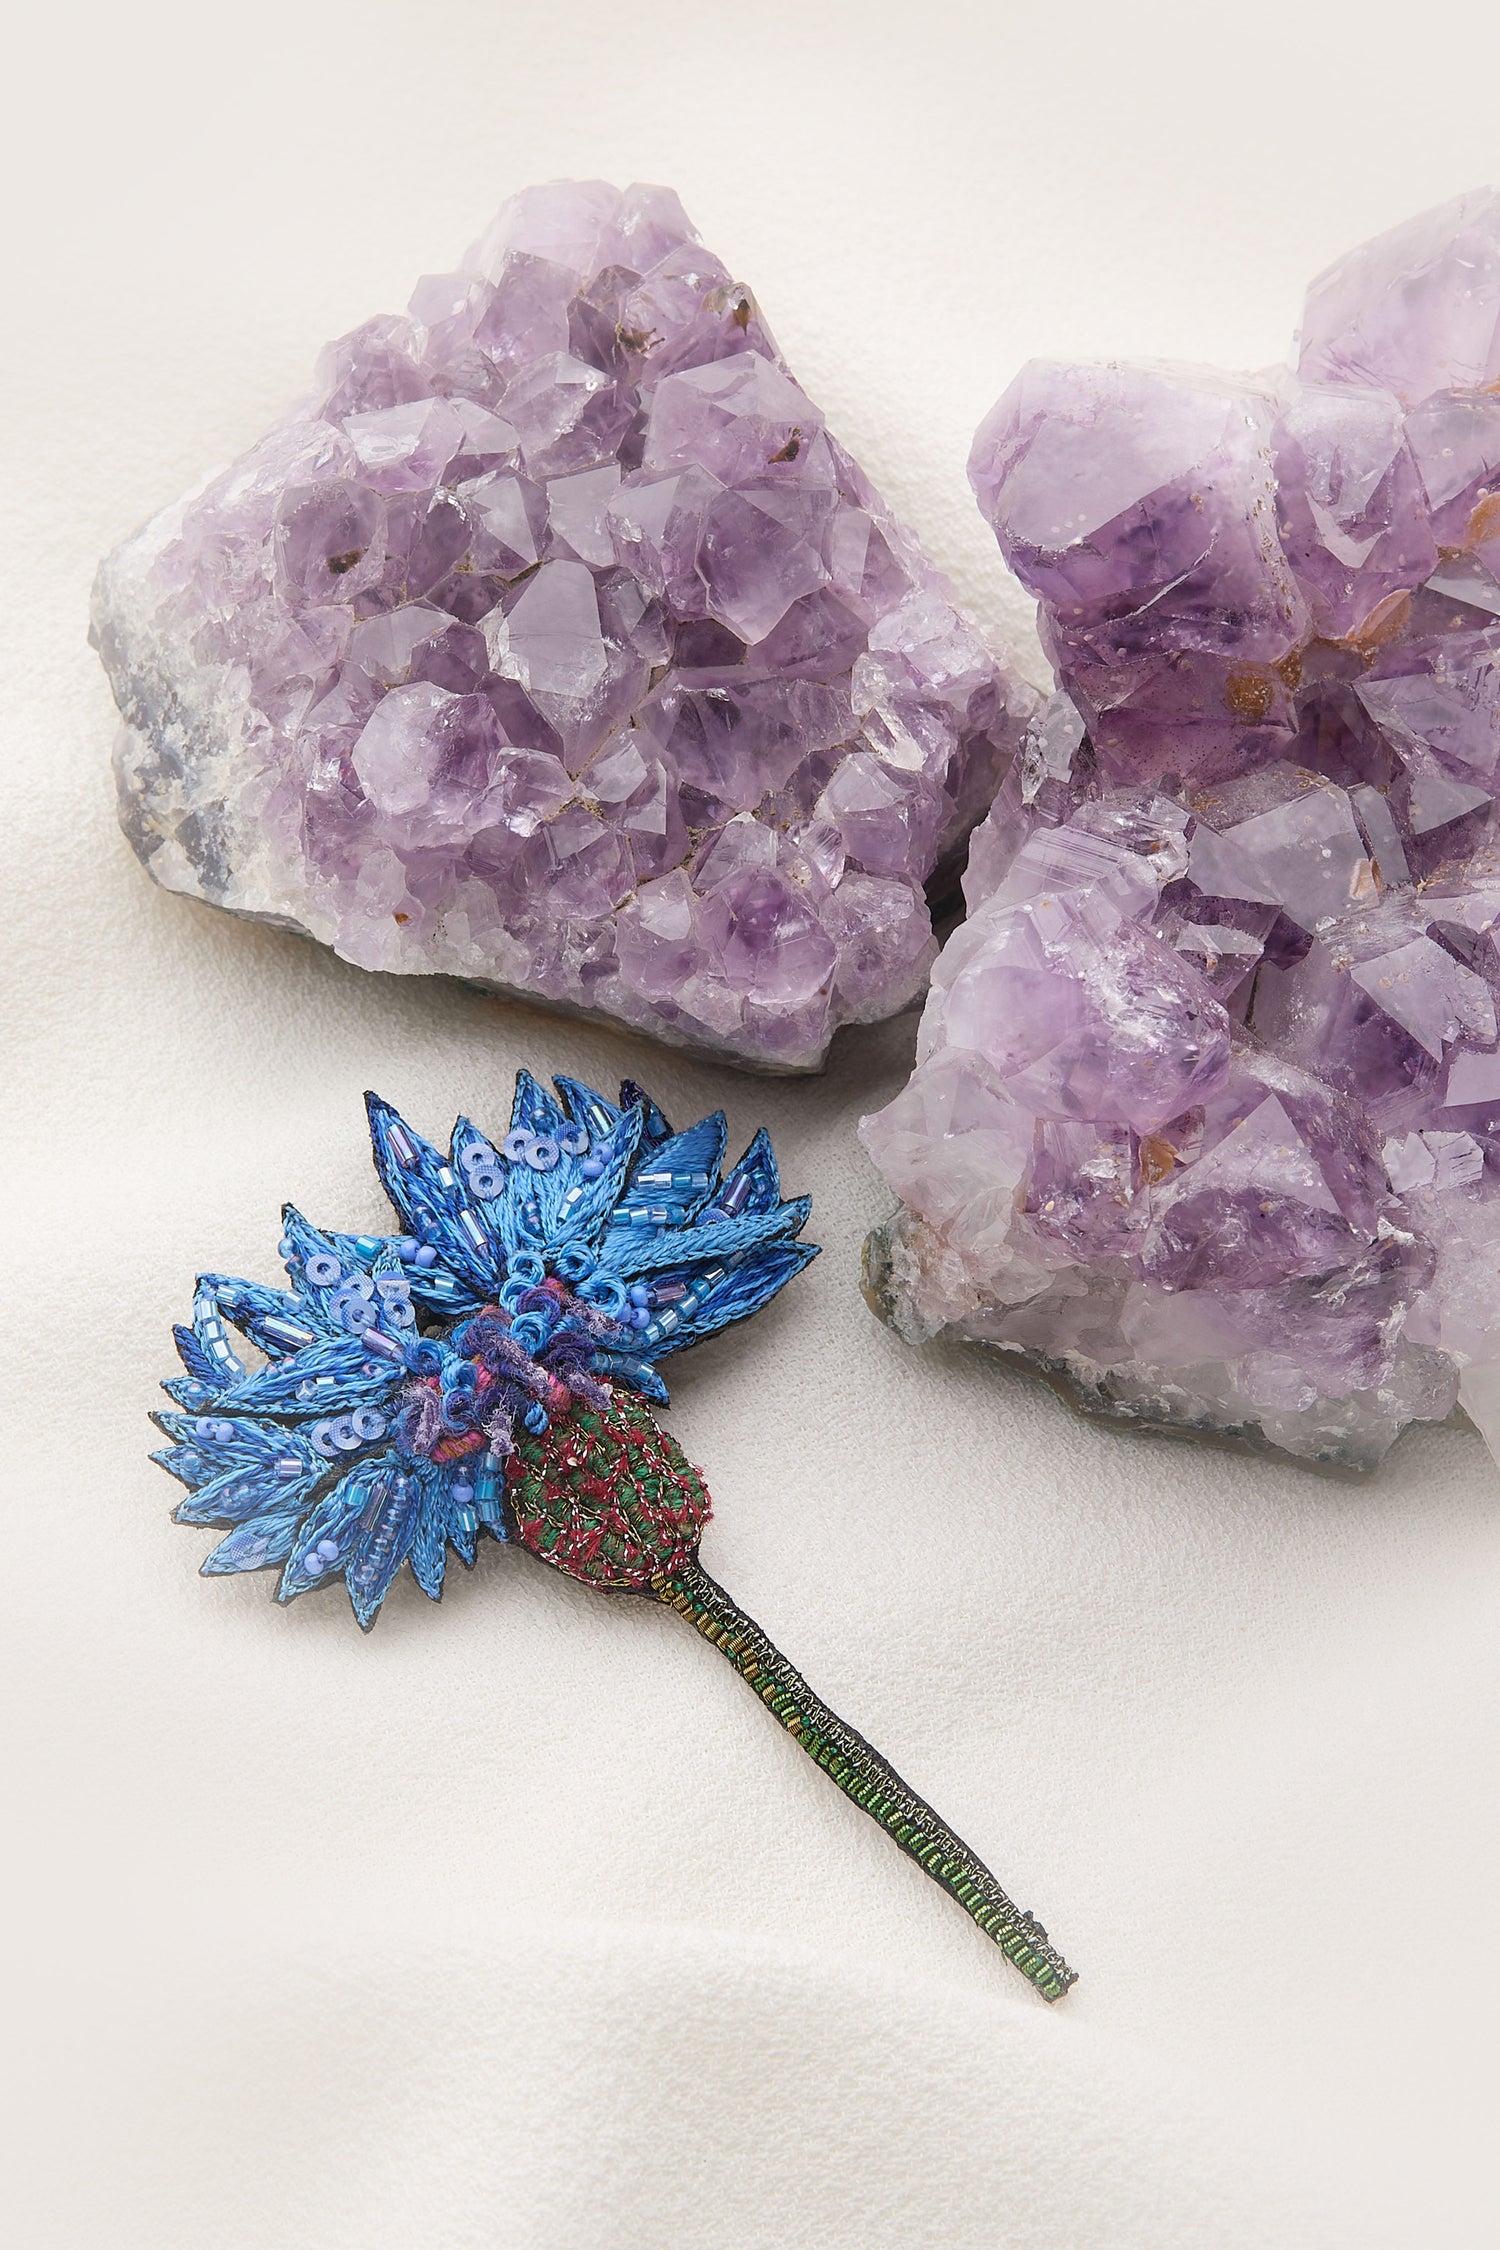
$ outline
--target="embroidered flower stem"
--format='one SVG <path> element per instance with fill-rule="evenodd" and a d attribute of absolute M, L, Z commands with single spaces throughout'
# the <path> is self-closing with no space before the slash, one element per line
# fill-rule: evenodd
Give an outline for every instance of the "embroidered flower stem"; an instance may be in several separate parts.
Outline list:
<path fill-rule="evenodd" d="M 1059 1999 L 1077 1979 L 1033 1916 L 1014 1905 L 991 1872 L 923 1799 L 919 1797 L 865 1739 L 824 1704 L 789 1661 L 696 1560 L 686 1560 L 650 1579 L 650 1593 L 688 1620 L 734 1664 L 780 1722 L 844 1792 L 952 1895 L 1049 2002 Z"/>

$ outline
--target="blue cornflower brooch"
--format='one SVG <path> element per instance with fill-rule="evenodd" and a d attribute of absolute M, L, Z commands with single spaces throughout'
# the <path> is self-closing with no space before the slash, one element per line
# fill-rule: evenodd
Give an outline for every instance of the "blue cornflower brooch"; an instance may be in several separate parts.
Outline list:
<path fill-rule="evenodd" d="M 176 1520 L 226 1531 L 202 1566 L 205 1575 L 276 1568 L 282 1603 L 342 1578 L 360 1626 L 370 1628 L 403 1562 L 429 1598 L 440 1597 L 449 1550 L 472 1566 L 481 1534 L 520 1545 L 543 1563 L 596 1587 L 649 1596 L 678 1611 L 724 1652 L 816 1762 L 947 1889 L 1050 2001 L 1075 1980 L 1038 1921 L 1013 1905 L 991 1873 L 857 1732 L 838 1719 L 697 1560 L 711 1505 L 702 1477 L 650 1412 L 668 1396 L 657 1366 L 665 1357 L 757 1311 L 817 1253 L 799 1238 L 811 1205 L 782 1198 L 776 1162 L 764 1131 L 727 1173 L 722 1113 L 675 1134 L 651 1098 L 627 1080 L 616 1103 L 565 1077 L 554 1095 L 520 1072 L 509 1130 L 498 1144 L 461 1118 L 445 1157 L 375 1096 L 367 1096 L 375 1165 L 402 1231 L 383 1236 L 320 1232 L 288 1206 L 280 1248 L 288 1290 L 212 1273 L 199 1278 L 191 1323 L 173 1331 L 186 1373 L 165 1383 L 178 1411 L 155 1416 L 171 1443 L 154 1457 L 189 1488 Z M 246 1364 L 233 1334 L 252 1346 L 258 1365 Z"/>

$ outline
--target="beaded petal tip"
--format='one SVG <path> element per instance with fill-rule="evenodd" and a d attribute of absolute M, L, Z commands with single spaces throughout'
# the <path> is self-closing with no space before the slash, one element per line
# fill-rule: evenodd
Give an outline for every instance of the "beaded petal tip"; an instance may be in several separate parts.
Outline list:
<path fill-rule="evenodd" d="M 1033 1916 L 1015 1907 L 990 1872 L 859 1734 L 835 1715 L 698 1562 L 699 1539 L 712 1509 L 705 1482 L 645 1403 L 666 1404 L 662 1359 L 759 1309 L 817 1253 L 799 1238 L 810 1203 L 784 1199 L 765 1132 L 727 1172 L 722 1114 L 675 1133 L 643 1090 L 627 1081 L 617 1103 L 565 1078 L 554 1097 L 522 1071 L 508 1131 L 498 1145 L 460 1118 L 445 1157 L 373 1095 L 368 1100 L 376 1170 L 404 1231 L 374 1236 L 319 1231 L 288 1207 L 281 1246 L 289 1290 L 211 1273 L 199 1279 L 191 1323 L 174 1330 L 186 1373 L 164 1385 L 178 1410 L 155 1417 L 172 1442 L 154 1457 L 189 1488 L 176 1520 L 226 1532 L 201 1567 L 206 1575 L 275 1568 L 282 1603 L 342 1577 L 360 1626 L 370 1627 L 403 1562 L 429 1598 L 440 1596 L 449 1548 L 469 1566 L 484 1533 L 588 1585 L 647 1596 L 680 1613 L 728 1658 L 819 1765 L 958 1901 L 1049 2001 L 1076 1981 Z"/>

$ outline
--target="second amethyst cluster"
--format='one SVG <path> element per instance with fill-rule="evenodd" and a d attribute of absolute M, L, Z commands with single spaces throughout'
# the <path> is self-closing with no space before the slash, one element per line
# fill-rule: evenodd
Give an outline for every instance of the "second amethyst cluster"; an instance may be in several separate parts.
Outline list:
<path fill-rule="evenodd" d="M 939 959 L 911 1085 L 865 1132 L 905 1211 L 871 1246 L 878 1300 L 907 1333 L 982 1339 L 1039 1364 L 1085 1405 L 1110 1416 L 1202 1429 L 1356 1468 L 1372 1465 L 1409 1420 L 1446 1417 L 1457 1399 L 1500 1442 L 1500 196 L 1482 191 L 1420 218 L 1345 258 L 1311 285 L 1295 368 L 1247 379 L 1173 366 L 1029 364 L 978 432 L 970 477 L 1010 565 L 1033 594 L 1061 687 L 975 839 L 966 886 L 971 916 Z"/>

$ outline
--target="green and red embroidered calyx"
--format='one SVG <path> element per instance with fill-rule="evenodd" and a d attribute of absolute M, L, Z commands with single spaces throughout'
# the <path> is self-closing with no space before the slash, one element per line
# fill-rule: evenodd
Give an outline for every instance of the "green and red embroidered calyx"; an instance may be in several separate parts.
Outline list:
<path fill-rule="evenodd" d="M 582 1405 L 538 1434 L 520 1432 L 507 1464 L 506 1503 L 517 1538 L 537 1559 L 594 1586 L 645 1591 L 653 1578 L 692 1559 L 713 1506 L 702 1476 L 639 1400 L 614 1389 L 604 1410 Z"/>

